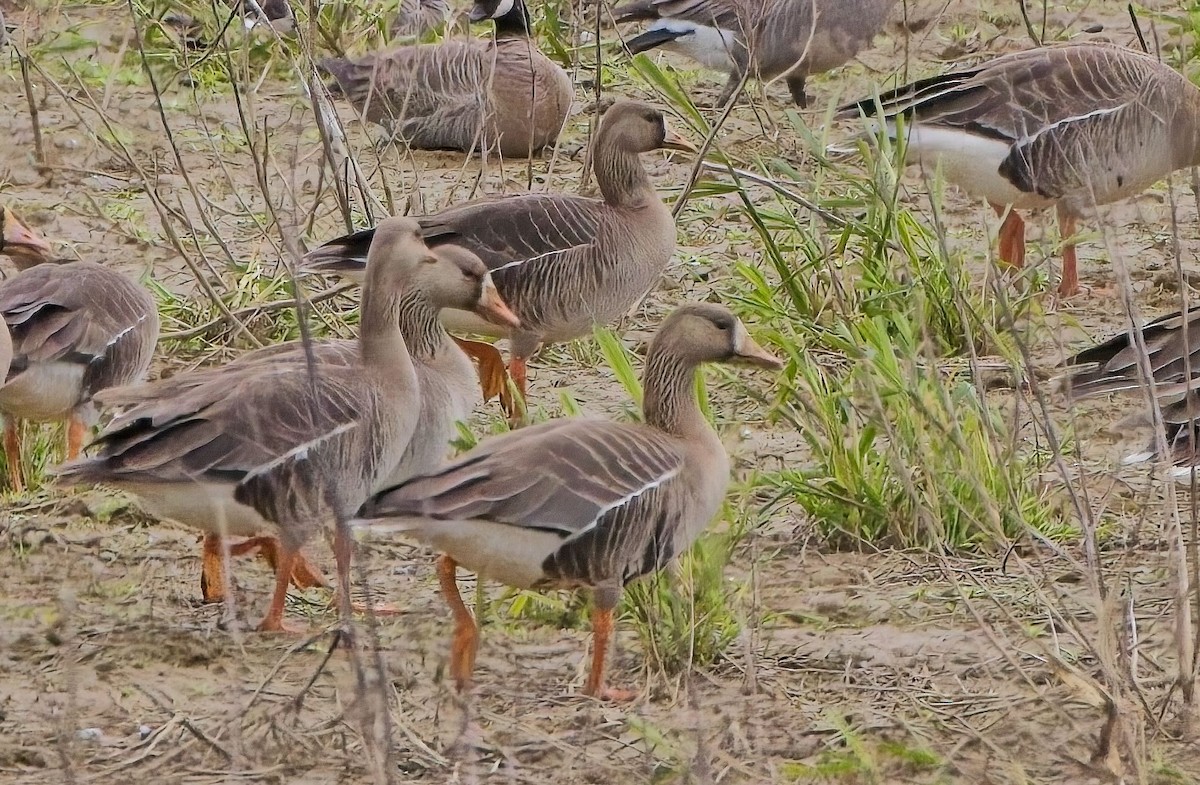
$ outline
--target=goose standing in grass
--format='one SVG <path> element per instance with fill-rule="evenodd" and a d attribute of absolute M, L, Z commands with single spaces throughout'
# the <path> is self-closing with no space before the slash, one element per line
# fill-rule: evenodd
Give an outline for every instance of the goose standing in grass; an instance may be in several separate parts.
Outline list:
<path fill-rule="evenodd" d="M 259 630 L 285 631 L 282 618 L 287 589 L 302 547 L 325 520 L 337 519 L 334 547 L 338 579 L 337 590 L 343 612 L 349 608 L 349 570 L 353 544 L 341 522 L 389 477 L 408 449 L 419 419 L 419 382 L 404 336 L 417 334 L 437 317 L 433 305 L 414 283 L 422 266 L 437 265 L 456 278 L 462 275 L 455 265 L 445 265 L 421 242 L 419 225 L 408 218 L 391 218 L 381 223 L 372 246 L 364 286 L 357 362 L 343 364 L 321 362 L 262 364 L 211 374 L 209 382 L 173 399 L 150 398 L 115 422 L 97 439 L 99 455 L 64 466 L 59 473 L 69 482 L 110 484 L 141 497 L 156 514 L 211 532 L 250 536 L 273 530 L 280 539 L 275 591 Z"/>
<path fill-rule="evenodd" d="M 785 79 L 795 104 L 807 108 L 806 77 L 839 67 L 849 61 L 880 32 L 898 0 L 636 0 L 613 9 L 616 22 L 654 20 L 642 34 L 626 41 L 625 45 L 633 55 L 658 47 L 687 56 L 705 67 L 729 74 L 717 104 L 726 105 L 746 73 L 761 80 Z"/>
<path fill-rule="evenodd" d="M 1200 163 L 1200 91 L 1181 75 L 1151 56 L 1112 45 L 1096 43 L 1070 43 L 1004 55 L 977 67 L 926 79 L 841 107 L 841 117 L 882 117 L 888 134 L 895 137 L 898 117 L 906 133 L 907 157 L 932 171 L 940 166 L 944 177 L 974 196 L 986 199 L 1003 220 L 999 235 L 1000 261 L 1021 269 L 1025 254 L 1024 223 L 1016 210 L 1055 206 L 1063 242 L 1063 269 L 1058 294 L 1066 298 L 1080 292 L 1074 239 L 1077 221 L 1091 214 L 1095 207 L 1137 194 L 1175 170 Z"/>
<path fill-rule="evenodd" d="M 397 464 L 386 476 L 386 483 L 395 484 L 417 473 L 433 470 L 449 457 L 457 423 L 468 418 L 480 399 L 473 363 L 445 331 L 436 317 L 438 309 L 454 307 L 474 312 L 481 318 L 515 328 L 519 323 L 500 298 L 483 263 L 470 252 L 452 245 L 435 250 L 440 264 L 417 271 L 416 286 L 433 308 L 417 314 L 401 325 L 415 369 L 419 394 L 419 413 L 414 432 Z M 233 373 L 276 373 L 287 364 L 305 367 L 311 358 L 321 366 L 355 366 L 359 361 L 358 345 L 353 340 L 327 340 L 305 345 L 298 341 L 270 346 L 242 355 L 224 366 L 180 374 L 155 383 L 107 390 L 97 398 L 105 407 L 119 409 L 108 429 L 120 430 L 147 416 L 147 408 L 165 400 L 173 408 L 183 396 L 200 396 L 187 406 L 201 405 L 203 396 L 225 396 L 224 381 Z M 209 531 L 204 539 L 200 593 L 205 602 L 221 602 L 225 599 L 224 540 L 218 531 Z M 273 568 L 279 564 L 277 539 L 261 534 L 228 546 L 232 557 L 259 550 Z M 292 574 L 292 583 L 301 588 L 325 585 L 320 573 L 301 556 Z"/>
<path fill-rule="evenodd" d="M 572 340 L 590 334 L 595 325 L 612 323 L 658 282 L 675 249 L 676 233 L 673 217 L 658 196 L 639 155 L 658 149 L 696 150 L 692 145 L 670 129 L 662 112 L 639 102 L 619 101 L 605 113 L 594 139 L 591 158 L 602 199 L 564 194 L 529 194 L 484 198 L 419 218 L 427 242 L 436 248 L 454 244 L 474 252 L 490 269 L 498 291 L 522 324 L 518 330 L 501 330 L 461 311 L 446 311 L 442 320 L 452 330 L 511 337 L 510 373 L 523 401 L 526 390 L 526 362 L 542 344 Z M 304 264 L 307 271 L 358 276 L 374 230 L 365 230 L 327 242 L 307 255 Z M 469 350 L 481 358 L 481 374 L 494 380 L 495 356 L 476 344 Z M 497 392 L 494 381 L 485 384 L 485 396 Z"/>
<path fill-rule="evenodd" d="M 1160 453 L 1156 439 L 1144 453 L 1127 458 L 1126 462 L 1165 458 L 1172 463 L 1171 476 L 1190 484 L 1194 469 L 1200 469 L 1200 364 L 1200 308 L 1194 308 L 1184 313 L 1178 312 L 1161 317 L 1140 328 L 1140 343 L 1146 347 L 1146 365 L 1154 382 L 1154 391 L 1163 419 L 1166 455 Z M 1125 332 L 1071 357 L 1063 363 L 1068 369 L 1054 381 L 1055 387 L 1071 401 L 1115 393 L 1135 393 L 1148 388 L 1149 382 L 1144 376 L 1138 339 L 1133 332 Z"/>
<path fill-rule="evenodd" d="M 695 379 L 699 365 L 710 362 L 742 362 L 777 370 L 783 363 L 756 344 L 736 317 L 722 305 L 689 304 L 668 316 L 647 350 L 644 375 L 644 424 L 626 424 L 582 418 L 560 419 L 491 438 L 441 470 L 380 492 L 364 505 L 354 526 L 374 532 L 404 532 L 442 552 L 437 565 L 439 581 L 456 623 L 450 669 L 460 691 L 471 682 L 479 630 L 456 587 L 458 565 L 516 588 L 588 588 L 594 591 L 592 662 L 584 693 L 617 700 L 631 695 L 604 686 L 605 662 L 615 608 L 626 583 L 660 569 L 692 544 L 717 512 L 725 494 L 731 468 L 723 446 L 697 405 Z"/>
<path fill-rule="evenodd" d="M 569 113 L 574 87 L 565 71 L 542 54 L 531 39 L 530 16 L 523 0 L 480 0 L 473 5 L 468 18 L 475 22 L 493 18 L 496 26 L 494 41 L 471 39 L 402 47 L 353 59 L 332 58 L 321 61 L 320 67 L 334 77 L 340 90 L 366 119 L 390 128 L 412 148 L 460 150 L 468 153 L 495 151 L 508 158 L 522 158 L 555 143 Z"/>
<path fill-rule="evenodd" d="M 4 382 L 0 387 L 0 413 L 4 418 L 4 448 L 11 488 L 18 492 L 24 489 L 20 420 L 67 421 L 67 459 L 78 457 L 87 432 L 99 416 L 92 399 L 100 390 L 142 379 L 149 367 L 160 329 L 156 304 L 149 292 L 123 274 L 91 261 L 53 262 L 49 244 L 21 222 L 7 206 L 0 206 L 4 240 L 0 252 L 11 257 L 19 271 L 0 284 L 0 311 L 11 339 L 12 357 Z"/>

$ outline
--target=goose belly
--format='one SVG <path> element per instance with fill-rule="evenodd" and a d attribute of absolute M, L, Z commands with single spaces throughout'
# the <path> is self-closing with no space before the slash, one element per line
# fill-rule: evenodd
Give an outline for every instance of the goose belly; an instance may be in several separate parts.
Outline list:
<path fill-rule="evenodd" d="M 17 418 L 35 420 L 52 420 L 64 417 L 81 402 L 83 378 L 85 367 L 79 363 L 55 362 L 36 363 L 19 374 L 0 389 L 0 411 Z"/>
<path fill-rule="evenodd" d="M 157 518 L 174 521 L 207 533 L 238 536 L 250 536 L 276 532 L 276 527 L 264 519 L 252 508 L 237 502 L 233 497 L 234 485 L 200 481 L 159 483 L 137 482 L 111 482 L 107 482 L 139 497 L 146 511 Z"/>
<path fill-rule="evenodd" d="M 415 475 L 429 472 L 443 464 L 452 453 L 451 442 L 458 433 L 456 423 L 468 419 L 481 397 L 479 382 L 471 361 L 456 348 L 450 354 L 452 361 L 449 367 L 431 368 L 421 365 L 417 366 L 421 400 L 417 425 L 400 461 L 373 490 L 377 492 L 400 483 Z"/>
<path fill-rule="evenodd" d="M 417 539 L 437 550 L 448 555 L 461 566 L 484 577 L 517 588 L 531 588 L 544 579 L 543 563 L 564 542 L 559 535 L 551 532 L 501 524 L 479 520 L 440 520 L 412 519 L 410 530 Z"/>
<path fill-rule="evenodd" d="M 957 130 L 916 125 L 910 128 L 906 157 L 907 163 L 919 163 L 931 177 L 939 168 L 943 177 L 974 197 L 985 199 L 995 204 L 1026 208 L 1034 208 L 1048 206 L 1052 201 L 1036 194 L 1022 191 L 1000 173 L 1000 167 L 1011 151 L 1011 146 L 1004 141 L 986 138 Z M 895 127 L 888 123 L 889 136 L 895 137 Z"/>

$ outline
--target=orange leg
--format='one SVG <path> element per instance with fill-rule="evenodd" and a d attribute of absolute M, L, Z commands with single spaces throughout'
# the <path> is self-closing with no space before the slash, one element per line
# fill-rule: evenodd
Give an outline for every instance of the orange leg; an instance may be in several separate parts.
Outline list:
<path fill-rule="evenodd" d="M 82 451 L 84 441 L 87 434 L 87 428 L 83 421 L 76 416 L 73 412 L 68 418 L 66 439 L 67 443 L 67 460 L 74 460 L 79 457 Z"/>
<path fill-rule="evenodd" d="M 517 394 L 515 397 L 510 395 L 508 403 L 504 407 L 509 420 L 510 427 L 515 428 L 525 424 L 527 412 L 526 404 L 527 396 L 527 363 L 526 358 L 514 356 L 510 361 L 508 373 L 516 389 Z"/>
<path fill-rule="evenodd" d="M 470 688 L 478 644 L 478 631 L 473 615 L 463 602 L 459 592 L 456 579 L 457 564 L 449 555 L 440 555 L 436 563 L 436 570 L 442 594 L 450 607 L 455 624 L 455 629 L 451 653 L 450 672 L 458 690 L 463 692 Z"/>
<path fill-rule="evenodd" d="M 205 534 L 203 545 L 201 584 L 202 602 L 207 603 L 224 602 L 227 586 L 224 557 L 222 553 L 223 539 L 218 534 Z M 272 570 L 277 572 L 279 567 L 279 542 L 275 537 L 261 536 L 247 539 L 229 546 L 230 557 L 240 557 L 257 549 Z M 321 572 L 301 553 L 297 553 L 290 582 L 299 589 L 329 586 Z"/>
<path fill-rule="evenodd" d="M 262 632 L 299 632 L 290 628 L 283 623 L 283 615 L 287 591 L 289 586 L 291 573 L 299 551 L 281 543 L 279 551 L 279 568 L 276 572 L 276 578 L 275 587 L 268 611 L 258 628 Z"/>
<path fill-rule="evenodd" d="M 202 569 L 200 581 L 202 601 L 206 603 L 216 603 L 223 602 L 226 596 L 227 586 L 227 580 L 224 557 L 222 550 L 223 541 L 219 535 L 210 533 L 203 536 Z"/>
<path fill-rule="evenodd" d="M 1078 276 L 1076 247 L 1073 240 L 1076 230 L 1076 219 L 1059 208 L 1057 213 L 1063 244 L 1063 268 L 1058 293 L 1060 297 L 1066 298 L 1079 294 L 1081 290 Z"/>
<path fill-rule="evenodd" d="M 25 490 L 22 474 L 21 461 L 21 435 L 20 424 L 12 419 L 6 419 L 4 430 L 4 448 L 9 477 L 10 489 L 19 494 Z"/>
<path fill-rule="evenodd" d="M 230 546 L 231 556 L 241 556 L 257 549 L 262 557 L 273 571 L 277 570 L 279 565 L 279 542 L 277 538 L 266 536 L 256 536 Z M 297 554 L 295 565 L 292 570 L 291 581 L 292 585 L 300 589 L 317 588 L 328 588 L 328 583 L 321 572 L 301 552 Z"/>
<path fill-rule="evenodd" d="M 999 257 L 1001 261 L 1016 269 L 1024 268 L 1025 250 L 1025 225 L 1023 220 L 1014 209 L 992 203 L 992 207 L 998 215 L 1003 217 L 1003 221 L 999 231 Z"/>
<path fill-rule="evenodd" d="M 379 616 L 399 615 L 400 610 L 385 604 L 368 604 L 352 602 L 350 591 L 350 572 L 353 553 L 353 540 L 347 525 L 339 523 L 336 528 L 333 547 L 337 573 L 337 582 L 334 599 L 329 605 L 336 603 L 343 618 L 348 620 L 351 613 L 367 613 Z"/>
<path fill-rule="evenodd" d="M 619 702 L 632 700 L 639 694 L 635 691 L 608 687 L 604 683 L 604 675 L 607 652 L 614 628 L 614 608 L 598 601 L 592 615 L 593 637 L 593 647 L 591 667 L 584 690 L 584 694 L 604 700 Z"/>
<path fill-rule="evenodd" d="M 495 397 L 507 395 L 507 373 L 500 353 L 493 345 L 489 343 L 452 338 L 462 350 L 477 363 L 483 397 L 485 403 Z"/>

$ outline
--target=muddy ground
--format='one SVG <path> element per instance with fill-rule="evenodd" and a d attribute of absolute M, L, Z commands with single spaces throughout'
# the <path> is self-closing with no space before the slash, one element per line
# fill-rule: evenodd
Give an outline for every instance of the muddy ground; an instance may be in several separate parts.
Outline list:
<path fill-rule="evenodd" d="M 866 554 L 829 552 L 797 509 L 783 507 L 747 536 L 732 565 L 744 631 L 721 663 L 667 676 L 627 623 L 619 631 L 611 679 L 645 689 L 630 705 L 605 704 L 579 696 L 589 632 L 531 618 L 511 619 L 501 589 L 490 586 L 474 694 L 461 700 L 443 677 L 450 629 L 426 550 L 401 544 L 366 546 L 359 581 L 401 612 L 357 628 L 363 643 L 359 670 L 343 648 L 327 656 L 336 620 L 320 590 L 294 595 L 288 610 L 312 629 L 308 639 L 249 633 L 266 603 L 270 578 L 261 563 L 238 564 L 236 603 L 215 608 L 198 602 L 199 549 L 192 531 L 148 519 L 126 501 L 99 490 L 69 496 L 52 488 L 5 498 L 0 537 L 0 781 L 18 783 L 358 783 L 378 779 L 372 749 L 391 750 L 383 769 L 396 781 L 553 783 L 678 782 L 1114 782 L 1113 769 L 1093 760 L 1104 726 L 1106 700 L 1093 686 L 1098 620 L 1132 607 L 1137 631 L 1137 695 L 1153 717 L 1131 746 L 1147 782 L 1200 781 L 1200 751 L 1172 693 L 1171 591 L 1163 530 L 1174 500 L 1142 470 L 1121 468 L 1117 459 L 1145 436 L 1113 424 L 1137 406 L 1123 400 L 1054 411 L 1074 425 L 1083 458 L 1070 468 L 1111 535 L 1105 559 L 1119 591 L 1102 614 L 1075 545 L 953 559 L 890 551 Z M 162 211 L 211 216 L 224 248 L 206 231 L 179 240 L 189 260 L 236 279 L 226 256 L 270 273 L 286 251 L 263 214 L 257 177 L 243 146 L 238 104 L 173 81 L 160 85 L 175 148 L 168 141 L 150 83 L 128 64 L 138 43 L 125 5 L 43 8 L 37 12 L 2 6 L 19 42 L 46 71 L 31 73 L 47 167 L 34 165 L 35 138 L 19 68 L 11 50 L 0 55 L 0 196 L 56 242 L 64 255 L 108 262 L 182 297 L 187 324 L 166 317 L 165 332 L 187 328 L 206 305 L 183 255 L 169 240 Z M 1104 291 L 1116 263 L 1128 265 L 1139 309 L 1151 316 L 1178 308 L 1166 186 L 1105 211 L 1081 249 L 1081 277 L 1098 292 L 1029 325 L 1037 364 L 1044 366 L 1125 324 L 1120 303 Z M 894 23 L 855 64 L 811 83 L 820 103 L 867 92 L 905 63 L 913 76 L 936 72 L 958 57 L 1028 46 L 1017 3 L 951 2 L 909 6 L 909 29 Z M 246 103 L 259 144 L 270 143 L 269 175 L 286 223 L 303 237 L 309 208 L 319 204 L 310 238 L 339 231 L 305 95 L 277 63 L 267 76 L 248 68 Z M 418 210 L 431 210 L 481 192 L 578 188 L 587 118 L 580 113 L 555 160 L 485 169 L 452 155 L 386 151 L 367 175 Z M 639 343 L 674 302 L 724 293 L 723 274 L 740 250 L 723 243 L 720 226 L 681 231 L 680 262 L 625 328 L 628 341 Z M 557 391 L 566 389 L 590 411 L 617 415 L 629 409 L 624 392 L 587 346 L 551 349 L 532 370 L 532 390 L 545 415 L 559 412 Z M 722 388 L 713 396 L 740 473 L 804 461 L 798 437 Z M 1048 15 L 1049 28 L 1077 32 L 1099 24 L 1118 43 L 1133 42 L 1123 2 L 1072 2 Z M 972 246 L 982 281 L 994 216 L 952 190 L 945 202 L 951 242 Z M 756 113 L 743 105 L 732 118 L 727 143 L 802 159 L 801 144 L 780 125 L 764 140 Z M 205 334 L 205 345 L 168 343 L 155 374 L 224 356 L 250 343 L 243 335 Z M 1184 270 L 1199 273 L 1196 203 L 1184 177 L 1176 179 Z M 690 170 L 685 157 L 646 156 L 655 181 L 676 189 Z M 1046 216 L 1032 222 L 1033 260 L 1053 261 L 1056 230 Z M 786 91 L 777 87 L 756 98 L 759 113 L 782 118 Z M 370 135 L 341 107 L 355 149 L 369 161 Z M 700 73 L 689 81 L 702 101 L 716 98 L 720 79 Z M 735 489 L 734 508 L 755 511 L 762 503 Z M 920 201 L 921 179 L 909 173 L 910 199 Z M 89 78 L 73 83 L 63 62 Z M 313 553 L 329 569 L 328 548 Z M 592 98 L 581 86 L 576 109 Z"/>

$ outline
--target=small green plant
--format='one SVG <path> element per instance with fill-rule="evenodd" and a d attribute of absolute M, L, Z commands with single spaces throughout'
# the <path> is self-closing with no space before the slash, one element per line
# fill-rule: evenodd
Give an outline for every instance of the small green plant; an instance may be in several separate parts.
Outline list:
<path fill-rule="evenodd" d="M 904 147 L 882 138 L 874 148 L 863 147 L 867 174 L 838 173 L 839 192 L 820 205 L 848 217 L 831 231 L 803 216 L 785 198 L 764 208 L 762 200 L 744 199 L 744 212 L 763 237 L 769 271 L 748 263 L 738 264 L 734 296 L 756 316 L 766 334 L 791 357 L 792 377 L 781 384 L 775 412 L 798 430 L 814 457 L 805 464 L 762 477 L 778 499 L 795 502 L 810 515 L 820 533 L 835 543 L 955 548 L 1008 540 L 1030 527 L 1053 536 L 1067 532 L 1040 477 L 1050 456 L 1017 440 L 969 371 L 972 359 L 984 350 L 1001 352 L 1016 362 L 1004 303 L 971 288 L 962 258 L 948 251 L 938 230 L 899 199 Z M 789 171 L 788 165 L 776 162 L 774 171 Z"/>

